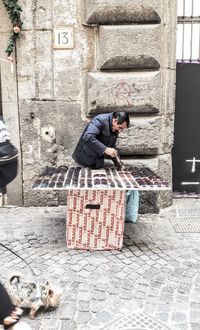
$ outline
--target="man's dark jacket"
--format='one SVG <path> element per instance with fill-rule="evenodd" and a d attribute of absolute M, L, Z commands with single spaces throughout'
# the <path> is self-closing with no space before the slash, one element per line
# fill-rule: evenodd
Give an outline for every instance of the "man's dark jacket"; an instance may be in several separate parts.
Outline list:
<path fill-rule="evenodd" d="M 104 154 L 106 147 L 115 147 L 116 142 L 118 134 L 117 132 L 112 132 L 112 126 L 113 112 L 108 114 L 104 114 L 98 115 L 91 120 L 82 134 L 78 143 L 74 151 L 72 156 L 75 161 L 81 165 L 88 167 L 95 168 L 102 168 L 104 165 Z"/>

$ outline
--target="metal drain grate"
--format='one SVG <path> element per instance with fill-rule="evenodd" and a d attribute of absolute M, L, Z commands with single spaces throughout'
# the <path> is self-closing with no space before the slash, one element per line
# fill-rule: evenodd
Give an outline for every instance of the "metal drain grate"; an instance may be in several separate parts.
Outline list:
<path fill-rule="evenodd" d="M 192 217 L 197 218 L 197 217 L 200 218 L 200 208 L 194 208 L 196 207 L 191 208 L 187 207 L 189 208 L 177 208 L 176 211 L 176 216 L 179 217 L 194 218 Z M 199 205 L 199 202 L 198 203 Z"/>
<path fill-rule="evenodd" d="M 200 216 L 198 217 L 187 217 L 175 218 L 171 220 L 171 223 L 175 231 L 175 232 L 180 233 L 200 233 Z"/>
<path fill-rule="evenodd" d="M 101 330 L 167 330 L 171 329 L 163 325 L 162 324 L 151 317 L 143 313 L 138 313 L 136 314 L 126 314 L 125 316 L 121 316 L 119 317 L 115 320 L 106 325 L 105 325 L 101 328 L 98 329 Z"/>

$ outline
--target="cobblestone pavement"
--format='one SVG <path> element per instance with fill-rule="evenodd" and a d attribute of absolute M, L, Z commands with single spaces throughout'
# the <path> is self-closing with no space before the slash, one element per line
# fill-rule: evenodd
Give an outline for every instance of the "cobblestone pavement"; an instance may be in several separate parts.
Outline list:
<path fill-rule="evenodd" d="M 66 207 L 48 208 L 22 208 L 10 207 L 0 208 L 0 242 L 6 245 L 26 260 L 39 275 L 36 279 L 49 279 L 60 286 L 63 290 L 59 307 L 55 309 L 38 312 L 35 320 L 30 320 L 25 316 L 28 322 L 34 330 L 75 330 L 99 330 L 167 329 L 200 330 L 200 201 L 195 199 L 185 200 L 174 200 L 173 206 L 164 210 L 158 215 L 140 215 L 137 224 L 126 224 L 125 228 L 124 243 L 122 251 L 98 251 L 68 250 L 65 241 Z M 19 271 L 27 277 L 33 277 L 29 268 L 22 260 L 0 246 L 0 279 L 4 284 L 12 273 Z"/>

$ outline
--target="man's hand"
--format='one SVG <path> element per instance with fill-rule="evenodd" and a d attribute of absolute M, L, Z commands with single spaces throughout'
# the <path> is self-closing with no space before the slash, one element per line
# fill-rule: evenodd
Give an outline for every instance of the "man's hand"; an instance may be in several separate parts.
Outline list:
<path fill-rule="evenodd" d="M 108 146 L 105 150 L 105 153 L 111 157 L 116 157 L 117 155 L 117 150 L 113 149 L 115 148 L 109 148 Z"/>

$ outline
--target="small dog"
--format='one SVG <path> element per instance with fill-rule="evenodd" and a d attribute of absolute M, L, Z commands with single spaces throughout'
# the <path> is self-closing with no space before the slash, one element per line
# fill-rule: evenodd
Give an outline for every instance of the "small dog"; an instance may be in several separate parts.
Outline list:
<path fill-rule="evenodd" d="M 46 309 L 50 307 L 57 307 L 60 299 L 61 293 L 61 289 L 55 286 L 50 282 L 48 281 L 44 284 L 27 281 L 22 279 L 21 275 L 17 274 L 11 277 L 7 286 L 8 292 L 15 306 L 25 308 L 30 308 L 29 318 L 33 319 L 35 318 L 35 314 L 42 305 Z"/>

